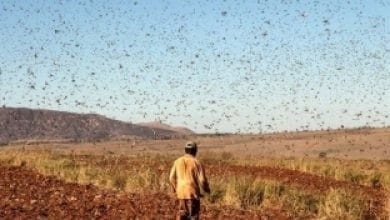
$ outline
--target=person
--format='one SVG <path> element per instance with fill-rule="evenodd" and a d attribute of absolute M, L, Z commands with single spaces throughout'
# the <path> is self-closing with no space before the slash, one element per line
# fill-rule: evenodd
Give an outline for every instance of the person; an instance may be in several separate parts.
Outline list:
<path fill-rule="evenodd" d="M 185 155 L 175 160 L 172 168 L 170 172 L 169 180 L 172 187 L 173 192 L 175 193 L 179 203 L 178 212 L 175 218 L 179 220 L 192 219 L 199 219 L 200 213 L 200 199 L 202 196 L 200 188 L 205 192 L 209 194 L 210 190 L 209 184 L 202 164 L 195 158 L 197 153 L 197 144 L 191 141 L 186 143 L 185 148 Z"/>

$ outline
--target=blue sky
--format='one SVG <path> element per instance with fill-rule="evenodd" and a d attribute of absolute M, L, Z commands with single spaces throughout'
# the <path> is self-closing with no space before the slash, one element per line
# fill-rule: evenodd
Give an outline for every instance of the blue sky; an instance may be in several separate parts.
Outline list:
<path fill-rule="evenodd" d="M 93 112 L 117 119 L 134 122 L 151 121 L 158 118 L 169 124 L 186 126 L 200 132 L 267 132 L 294 130 L 365 126 L 390 126 L 390 38 L 390 1 L 382 1 L 205 1 L 7 1 L 0 1 L 0 42 L 2 46 L 0 57 L 0 105 L 52 109 L 86 113 Z"/>

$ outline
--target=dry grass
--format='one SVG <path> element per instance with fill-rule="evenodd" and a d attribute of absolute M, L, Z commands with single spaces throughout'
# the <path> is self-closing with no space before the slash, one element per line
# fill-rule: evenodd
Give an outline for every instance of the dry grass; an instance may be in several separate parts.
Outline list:
<path fill-rule="evenodd" d="M 343 189 L 333 189 L 323 194 L 302 191 L 290 186 L 285 185 L 277 182 L 239 177 L 231 177 L 227 180 L 216 180 L 212 181 L 213 191 L 207 198 L 206 201 L 211 204 L 228 205 L 243 209 L 264 209 L 277 207 L 293 216 L 298 216 L 301 218 L 314 218 L 337 219 L 362 219 L 364 214 L 368 212 L 369 206 L 364 196 L 354 194 Z"/>
<path fill-rule="evenodd" d="M 328 158 L 326 159 L 304 158 L 277 158 L 253 156 L 246 156 L 234 157 L 231 153 L 225 152 L 221 154 L 210 152 L 202 154 L 203 160 L 213 163 L 221 163 L 243 165 L 265 166 L 290 169 L 311 173 L 322 176 L 333 178 L 339 180 L 347 181 L 352 183 L 385 188 L 388 191 L 390 191 L 390 160 L 345 160 Z"/>
<path fill-rule="evenodd" d="M 4 150 L 0 152 L 0 162 L 5 164 L 18 165 L 23 164 L 45 175 L 54 175 L 69 182 L 90 183 L 105 188 L 143 193 L 152 191 L 161 192 L 169 192 L 168 177 L 168 172 L 175 155 L 144 154 L 123 156 L 115 155 L 92 156 L 88 155 L 61 154 L 48 151 Z M 212 193 L 205 198 L 206 205 L 226 205 L 244 209 L 257 209 L 278 208 L 296 217 L 335 219 L 361 219 L 368 208 L 366 197 L 347 190 L 335 189 L 320 193 L 315 193 L 299 189 L 273 181 L 263 180 L 243 175 L 244 176 L 212 176 L 210 180 L 212 189 Z M 247 164 L 280 167 L 291 169 L 300 170 L 351 182 L 370 185 L 379 184 L 389 190 L 390 182 L 390 169 L 388 161 L 347 161 L 324 159 L 276 159 L 248 157 L 244 158 L 236 157 L 226 152 L 221 154 L 203 154 L 199 156 L 207 164 Z M 390 201 L 386 208 L 390 214 Z"/>

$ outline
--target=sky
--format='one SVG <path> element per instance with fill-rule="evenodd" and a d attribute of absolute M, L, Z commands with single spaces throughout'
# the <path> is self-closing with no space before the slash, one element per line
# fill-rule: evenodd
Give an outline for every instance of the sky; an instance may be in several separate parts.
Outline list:
<path fill-rule="evenodd" d="M 256 133 L 368 126 L 382 127 L 390 125 L 390 12 L 390 1 L 365 0 L 263 1 L 185 1 L 181 0 L 117 1 L 92 0 L 88 1 L 2 0 L 0 4 L 0 106 L 21 107 L 101 114 L 111 118 L 135 123 L 159 120 L 167 124 L 185 126 L 198 132 L 223 132 Z"/>

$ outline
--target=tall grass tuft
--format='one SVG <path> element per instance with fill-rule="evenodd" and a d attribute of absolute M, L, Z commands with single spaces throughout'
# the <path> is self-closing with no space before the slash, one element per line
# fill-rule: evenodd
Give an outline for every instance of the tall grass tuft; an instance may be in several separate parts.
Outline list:
<path fill-rule="evenodd" d="M 326 196 L 321 200 L 319 212 L 319 216 L 327 217 L 331 217 L 335 219 L 361 219 L 365 214 L 369 213 L 369 208 L 367 203 L 363 199 L 353 195 L 342 189 L 332 189 L 327 192 Z"/>

